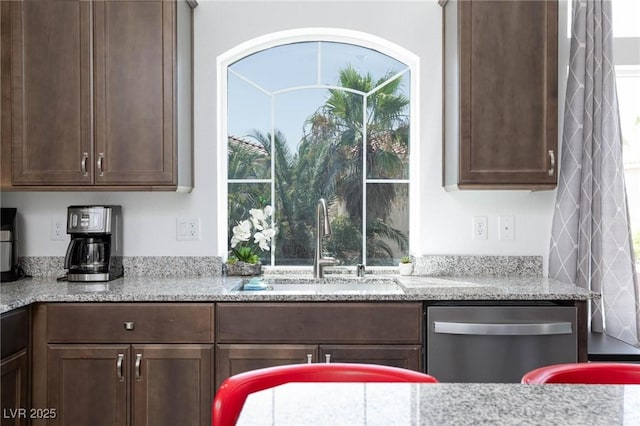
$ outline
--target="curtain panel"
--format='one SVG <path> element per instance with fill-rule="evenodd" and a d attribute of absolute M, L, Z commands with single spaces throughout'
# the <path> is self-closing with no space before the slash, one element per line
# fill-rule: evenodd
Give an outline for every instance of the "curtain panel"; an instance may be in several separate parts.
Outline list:
<path fill-rule="evenodd" d="M 591 330 L 605 333 L 636 346 L 640 346 L 640 290 L 636 276 L 622 160 L 622 143 L 614 69 L 611 2 L 603 0 L 573 0 L 571 48 L 564 115 L 561 160 L 557 197 L 554 212 L 549 257 L 549 277 L 573 283 L 601 294 L 601 299 L 593 301 L 591 307 Z"/>

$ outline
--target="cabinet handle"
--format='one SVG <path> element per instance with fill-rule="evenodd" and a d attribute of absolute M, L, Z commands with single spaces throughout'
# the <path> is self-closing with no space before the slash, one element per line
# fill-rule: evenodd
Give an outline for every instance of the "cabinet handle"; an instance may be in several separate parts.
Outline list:
<path fill-rule="evenodd" d="M 572 322 L 519 323 L 466 323 L 433 321 L 434 333 L 441 334 L 472 335 L 482 335 L 505 336 L 514 335 L 518 336 L 531 335 L 547 335 L 572 334 Z"/>
<path fill-rule="evenodd" d="M 555 166 L 555 155 L 553 150 L 549 150 L 548 153 L 550 163 L 550 167 L 548 171 L 548 175 L 551 176 L 555 175 L 554 174 Z"/>
<path fill-rule="evenodd" d="M 136 354 L 135 369 L 135 377 L 137 381 L 140 381 L 142 377 L 141 374 L 141 370 L 142 354 Z"/>
<path fill-rule="evenodd" d="M 126 321 L 128 322 L 124 322 L 124 329 L 128 331 L 134 330 L 134 322 L 132 322 Z"/>
<path fill-rule="evenodd" d="M 82 157 L 81 164 L 81 169 L 84 177 L 88 175 L 87 166 L 88 157 L 88 153 L 84 152 Z"/>
<path fill-rule="evenodd" d="M 123 382 L 124 380 L 123 364 L 124 358 L 124 354 L 120 353 L 119 353 L 117 357 L 116 367 L 117 373 L 118 378 L 120 382 Z"/>
<path fill-rule="evenodd" d="M 325 354 L 325 363 L 331 363 L 331 354 Z"/>
<path fill-rule="evenodd" d="M 307 359 L 307 363 L 309 364 L 312 363 L 313 356 L 312 354 L 308 354 L 306 355 Z"/>
<path fill-rule="evenodd" d="M 104 153 L 99 153 L 98 159 L 97 161 L 97 165 L 99 173 L 99 176 L 103 176 L 104 174 L 103 166 L 104 158 Z"/>

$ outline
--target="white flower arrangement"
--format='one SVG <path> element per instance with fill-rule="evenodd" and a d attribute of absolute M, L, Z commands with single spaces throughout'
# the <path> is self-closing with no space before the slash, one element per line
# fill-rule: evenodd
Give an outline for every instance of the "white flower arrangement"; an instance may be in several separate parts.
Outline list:
<path fill-rule="evenodd" d="M 259 257 L 256 252 L 256 247 L 251 245 L 250 241 L 253 236 L 253 244 L 257 244 L 262 251 L 269 251 L 272 238 L 276 235 L 277 227 L 272 227 L 268 220 L 273 215 L 273 210 L 271 206 L 267 205 L 264 209 L 249 209 L 250 219 L 240 221 L 232 230 L 231 246 L 233 255 L 229 261 L 241 261 L 254 264 L 259 262 Z"/>

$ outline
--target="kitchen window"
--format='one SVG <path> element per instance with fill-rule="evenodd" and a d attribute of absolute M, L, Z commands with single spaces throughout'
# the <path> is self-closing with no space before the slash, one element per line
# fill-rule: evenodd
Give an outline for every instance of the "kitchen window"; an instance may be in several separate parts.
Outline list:
<path fill-rule="evenodd" d="M 249 209 L 273 206 L 273 222 L 278 231 L 272 243 L 272 250 L 259 253 L 264 265 L 312 265 L 315 248 L 316 204 L 321 197 L 328 201 L 332 232 L 331 238 L 325 241 L 324 248 L 344 266 L 364 263 L 370 266 L 396 265 L 399 258 L 409 253 L 411 171 L 415 148 L 411 143 L 417 133 L 415 95 L 417 84 L 413 79 L 418 62 L 416 57 L 398 46 L 369 35 L 350 31 L 310 29 L 273 34 L 247 43 L 218 58 L 221 119 L 219 123 L 223 163 L 220 190 L 226 192 L 228 218 L 223 225 L 227 245 L 221 252 L 229 252 L 232 229 L 239 221 L 249 218 Z"/>
<path fill-rule="evenodd" d="M 638 26 L 638 16 L 640 16 L 640 3 L 636 0 L 613 0 L 612 4 L 613 20 L 614 52 L 617 90 L 620 114 L 620 120 L 623 143 L 623 159 L 633 242 L 637 268 L 640 275 L 640 95 L 640 26 Z"/>

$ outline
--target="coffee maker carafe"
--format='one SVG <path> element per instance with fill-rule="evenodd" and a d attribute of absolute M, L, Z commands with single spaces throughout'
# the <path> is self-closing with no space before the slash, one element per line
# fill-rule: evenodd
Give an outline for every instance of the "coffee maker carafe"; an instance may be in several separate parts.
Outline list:
<path fill-rule="evenodd" d="M 67 234 L 70 234 L 71 240 L 65 258 L 65 269 L 68 269 L 67 280 L 83 282 L 108 281 L 123 276 L 122 253 L 122 219 L 120 206 L 106 205 L 95 205 L 93 206 L 68 206 L 67 223 Z"/>

